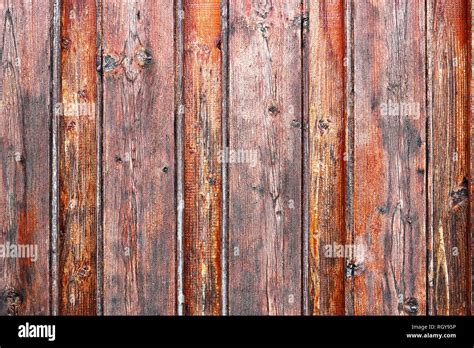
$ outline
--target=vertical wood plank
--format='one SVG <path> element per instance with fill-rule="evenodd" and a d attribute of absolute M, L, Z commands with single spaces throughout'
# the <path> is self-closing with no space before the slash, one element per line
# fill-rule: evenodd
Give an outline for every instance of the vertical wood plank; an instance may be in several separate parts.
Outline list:
<path fill-rule="evenodd" d="M 441 1 L 429 1 L 428 2 L 428 53 L 430 58 L 429 73 L 430 89 L 429 93 L 430 131 L 429 205 L 430 241 L 429 255 L 430 259 L 429 286 L 429 313 L 433 315 L 464 315 L 470 313 L 471 301 L 470 231 L 468 227 L 469 213 L 469 136 L 469 2 L 465 0 Z"/>
<path fill-rule="evenodd" d="M 174 314 L 176 310 L 175 266 L 176 262 L 175 166 L 174 109 L 175 88 L 174 83 L 174 4 L 172 0 L 165 0 L 157 3 L 143 0 L 131 1 L 103 0 L 103 35 L 104 111 L 103 115 L 104 155 L 103 162 L 104 194 L 104 314 Z"/>
<path fill-rule="evenodd" d="M 354 244 L 364 250 L 353 259 L 349 267 L 354 288 L 354 314 L 416 315 L 425 313 L 426 293 L 426 251 L 425 208 L 426 198 L 425 179 L 426 175 L 425 136 L 425 46 L 419 43 L 425 42 L 425 6 L 423 0 L 379 1 L 364 1 L 354 1 L 354 125 Z"/>
<path fill-rule="evenodd" d="M 229 147 L 228 151 L 229 179 L 229 314 L 301 314 L 301 220 L 302 128 L 301 21 L 300 1 L 292 0 L 259 1 L 255 0 L 235 1 L 230 1 L 229 24 Z"/>
<path fill-rule="evenodd" d="M 18 258 L 6 257 L 0 261 L 0 315 L 47 315 L 50 311 L 49 300 L 49 244 L 50 214 L 49 203 L 51 182 L 49 133 L 51 104 L 49 87 L 50 83 L 50 26 L 52 10 L 50 1 L 2 0 L 0 6 L 2 35 L 1 40 L 0 107 L 0 245 L 5 246 L 28 246 L 30 251 L 36 250 L 36 256 Z"/>
<path fill-rule="evenodd" d="M 344 11 L 343 0 L 323 0 L 308 3 L 309 24 L 308 39 L 308 70 L 304 72 L 309 74 L 309 180 L 309 301 L 310 313 L 320 315 L 341 315 L 345 314 L 344 295 L 345 259 L 343 254 L 337 254 L 337 250 L 344 247 L 345 239 L 345 123 L 344 56 L 345 52 L 344 41 Z"/>
<path fill-rule="evenodd" d="M 96 0 L 62 0 L 61 7 L 61 105 L 55 110 L 60 113 L 59 126 L 59 267 L 58 275 L 59 279 L 59 315 L 96 315 L 96 271 L 97 267 L 96 252 L 96 225 L 97 221 L 96 202 L 96 102 L 97 98 L 96 55 Z"/>
<path fill-rule="evenodd" d="M 220 0 L 184 0 L 184 78 L 183 85 L 185 113 L 184 133 L 185 139 L 184 172 L 185 201 L 184 220 L 184 288 L 185 314 L 198 315 L 219 315 L 221 311 L 221 223 L 222 179 L 219 153 L 222 149 L 221 142 L 221 59 Z"/>
<path fill-rule="evenodd" d="M 469 116 L 470 132 L 470 195 L 471 199 L 469 201 L 471 217 L 470 220 L 470 228 L 469 230 L 471 241 L 470 257 L 471 261 L 471 315 L 474 315 L 474 231 L 474 205 L 472 202 L 472 197 L 474 197 L 474 1 L 470 0 L 470 31 L 471 39 L 470 61 L 469 59 L 470 68 L 468 68 L 470 71 L 469 78 L 470 76 L 470 112 Z"/>

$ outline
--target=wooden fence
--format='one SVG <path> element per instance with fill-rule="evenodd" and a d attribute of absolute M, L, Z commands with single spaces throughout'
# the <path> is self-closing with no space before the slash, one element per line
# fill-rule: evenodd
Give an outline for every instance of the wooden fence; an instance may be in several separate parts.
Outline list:
<path fill-rule="evenodd" d="M 0 0 L 0 13 L 2 17 L 0 151 L 0 313 L 4 315 L 132 315 L 143 314 L 178 315 L 469 315 L 472 307 L 472 224 L 474 212 L 470 203 L 473 141 L 472 113 L 472 2 L 463 0 Z"/>

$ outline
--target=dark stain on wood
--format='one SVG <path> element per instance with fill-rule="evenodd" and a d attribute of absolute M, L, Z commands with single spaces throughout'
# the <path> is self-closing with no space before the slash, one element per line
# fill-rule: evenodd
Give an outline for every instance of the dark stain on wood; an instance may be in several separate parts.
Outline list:
<path fill-rule="evenodd" d="M 395 315 L 408 314 L 400 304 L 406 303 L 407 299 L 414 299 L 418 302 L 417 313 L 425 313 L 426 295 L 426 240 L 425 235 L 426 199 L 425 178 L 417 173 L 417 169 L 424 168 L 426 161 L 425 152 L 426 96 L 424 75 L 426 63 L 426 54 L 423 44 L 426 38 L 424 23 L 425 7 L 422 1 L 371 2 L 355 2 L 354 21 L 354 58 L 354 194 L 353 198 L 354 220 L 354 235 L 352 243 L 364 249 L 363 261 L 364 269 L 358 276 L 353 277 L 354 315 L 376 314 Z M 403 217 L 411 216 L 410 222 Z"/>
<path fill-rule="evenodd" d="M 5 247 L 9 245 L 36 245 L 38 253 L 36 263 L 29 258 L 4 258 L 0 263 L 0 315 L 24 315 L 29 314 L 46 315 L 50 313 L 49 244 L 49 234 L 50 222 L 49 207 L 51 180 L 49 132 L 50 128 L 50 77 L 47 64 L 50 60 L 50 37 L 51 3 L 34 2 L 29 6 L 22 6 L 20 1 L 3 1 L 0 5 L 0 28 L 2 28 L 0 58 L 1 62 L 0 75 L 1 90 L 0 103 L 0 244 Z"/>

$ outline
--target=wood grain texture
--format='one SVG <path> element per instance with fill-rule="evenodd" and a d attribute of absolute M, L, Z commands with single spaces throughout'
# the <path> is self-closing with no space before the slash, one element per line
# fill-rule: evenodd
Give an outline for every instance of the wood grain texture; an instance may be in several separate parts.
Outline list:
<path fill-rule="evenodd" d="M 51 105 L 49 90 L 50 35 L 51 5 L 47 2 L 35 2 L 16 0 L 1 0 L 0 10 L 2 34 L 1 38 L 0 101 L 0 243 L 2 247 L 6 245 L 29 245 L 37 247 L 37 259 L 4 257 L 0 263 L 0 315 L 46 315 L 50 313 L 49 300 L 49 238 L 50 218 L 49 201 L 51 184 L 49 134 L 50 121 L 49 112 Z"/>
<path fill-rule="evenodd" d="M 469 107 L 469 8 L 468 1 L 454 0 L 452 1 L 428 1 L 428 43 L 430 60 L 429 73 L 430 88 L 429 105 L 431 131 L 430 135 L 429 206 L 430 211 L 429 286 L 429 313 L 435 315 L 464 315 L 470 313 L 471 301 L 470 232 L 468 227 L 469 217 Z"/>
<path fill-rule="evenodd" d="M 97 98 L 96 55 L 96 0 L 63 0 L 61 6 L 61 104 L 55 111 L 60 113 L 59 126 L 59 251 L 59 270 L 58 275 L 59 315 L 96 315 L 96 270 L 97 266 L 96 253 L 96 225 L 97 221 L 96 202 L 96 102 Z"/>
<path fill-rule="evenodd" d="M 424 314 L 426 305 L 426 251 L 425 206 L 426 202 L 425 129 L 426 116 L 425 107 L 425 47 L 421 43 L 425 42 L 425 10 L 424 1 L 401 0 L 397 1 L 354 1 L 354 115 L 354 244 L 363 248 L 363 255 L 354 258 L 349 266 L 354 288 L 354 315 L 406 315 Z"/>
<path fill-rule="evenodd" d="M 301 314 L 301 168 L 302 133 L 301 38 L 301 14 L 300 1 L 276 1 L 230 1 L 229 25 L 229 151 L 234 151 L 229 159 L 229 315 L 244 314 Z"/>
<path fill-rule="evenodd" d="M 158 3 L 143 0 L 133 1 L 121 1 L 105 0 L 103 4 L 103 16 L 104 130 L 104 156 L 103 160 L 104 196 L 104 313 L 129 315 L 138 314 L 174 314 L 176 310 L 175 266 L 176 262 L 175 166 L 174 153 L 174 97 L 174 8 L 172 0 L 165 0 Z"/>
<path fill-rule="evenodd" d="M 469 116 L 470 132 L 470 197 L 469 201 L 471 218 L 470 219 L 470 228 L 469 230 L 471 241 L 470 257 L 471 261 L 471 315 L 474 315 L 474 257 L 473 253 L 474 249 L 474 205 L 472 202 L 472 197 L 474 197 L 474 125 L 474 1 L 470 0 L 470 38 L 471 46 L 469 63 L 470 61 L 470 75 L 469 73 L 470 81 L 470 112 Z"/>
<path fill-rule="evenodd" d="M 309 303 L 310 313 L 318 315 L 341 315 L 345 314 L 344 293 L 345 261 L 343 256 L 327 252 L 345 244 L 345 120 L 344 57 L 345 52 L 344 41 L 344 8 L 342 0 L 323 0 L 316 2 L 309 2 L 307 8 L 309 19 L 309 28 L 307 36 L 308 62 L 309 99 L 308 103 L 309 113 L 309 220 Z"/>
<path fill-rule="evenodd" d="M 221 311 L 221 191 L 222 183 L 220 153 L 222 149 L 221 138 L 221 63 L 220 0 L 184 0 L 184 78 L 183 85 L 185 113 L 184 135 L 185 139 L 184 174 L 185 201 L 184 220 L 184 290 L 185 314 L 194 315 L 219 315 Z"/>
<path fill-rule="evenodd" d="M 37 246 L 37 256 L 19 258 L 0 255 L 0 315 L 301 315 L 468 315 L 473 313 L 473 196 L 474 140 L 474 70 L 473 0 L 0 0 L 2 37 L 0 56 L 0 249 L 12 244 Z"/>

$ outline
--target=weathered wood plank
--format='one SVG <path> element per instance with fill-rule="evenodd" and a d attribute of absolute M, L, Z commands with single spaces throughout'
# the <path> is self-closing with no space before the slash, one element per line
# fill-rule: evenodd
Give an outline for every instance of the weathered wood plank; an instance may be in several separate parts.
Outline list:
<path fill-rule="evenodd" d="M 21 255 L 17 258 L 4 254 L 0 263 L 0 315 L 46 315 L 50 313 L 49 283 L 49 243 L 50 215 L 49 203 L 51 182 L 49 137 L 51 100 L 49 92 L 50 80 L 49 68 L 51 39 L 49 35 L 52 10 L 50 1 L 2 0 L 0 6 L 2 35 L 1 39 L 0 108 L 0 245 L 4 248 L 12 245 L 14 249 L 24 245 L 34 253 Z"/>
<path fill-rule="evenodd" d="M 184 133 L 185 139 L 184 172 L 185 201 L 184 220 L 184 288 L 185 314 L 196 315 L 219 315 L 221 311 L 221 195 L 222 178 L 219 153 L 222 149 L 221 142 L 221 63 L 220 0 L 184 0 L 184 79 L 183 84 L 185 115 Z"/>
<path fill-rule="evenodd" d="M 301 14 L 300 1 L 293 0 L 263 1 L 252 0 L 240 1 L 230 1 L 229 24 L 229 157 L 224 159 L 229 162 L 229 314 L 301 314 L 301 222 L 302 125 L 301 44 Z"/>
<path fill-rule="evenodd" d="M 309 110 L 309 220 L 309 312 L 318 315 L 341 315 L 345 314 L 344 295 L 345 259 L 343 254 L 337 254 L 338 248 L 344 247 L 345 239 L 345 123 L 344 57 L 345 52 L 344 39 L 344 9 L 343 0 L 323 0 L 315 2 L 309 1 L 307 7 L 309 18 L 309 30 L 307 35 L 308 65 L 307 71 L 309 84 L 308 106 Z"/>
<path fill-rule="evenodd" d="M 165 0 L 158 3 L 147 1 L 124 1 L 104 0 L 103 5 L 103 36 L 104 110 L 103 117 L 104 155 L 103 162 L 104 194 L 104 314 L 174 314 L 176 309 L 175 265 L 176 261 L 176 242 L 175 185 L 174 92 L 174 8 L 172 0 Z"/>
<path fill-rule="evenodd" d="M 426 254 L 425 205 L 426 201 L 425 110 L 425 1 L 401 0 L 395 1 L 354 1 L 354 92 L 354 195 L 353 199 L 354 219 L 354 245 L 362 249 L 361 255 L 356 254 L 349 266 L 350 276 L 353 280 L 354 315 L 371 314 L 412 315 L 425 313 L 426 295 Z"/>
<path fill-rule="evenodd" d="M 430 154 L 429 181 L 429 247 L 429 315 L 464 315 L 470 313 L 471 301 L 471 271 L 469 251 L 470 247 L 468 184 L 469 176 L 469 41 L 469 2 L 465 0 L 436 1 L 430 0 L 428 4 L 428 42 L 430 62 L 428 79 L 430 88 L 429 93 Z"/>
<path fill-rule="evenodd" d="M 94 315 L 96 311 L 96 271 L 97 267 L 96 252 L 96 225 L 97 221 L 96 202 L 96 100 L 97 96 L 96 57 L 96 0 L 63 0 L 61 6 L 61 106 L 55 110 L 60 113 L 59 126 L 59 230 L 59 269 L 58 273 L 59 315 Z"/>
<path fill-rule="evenodd" d="M 474 205 L 472 202 L 472 197 L 474 197 L 474 1 L 470 0 L 470 20 L 471 32 L 470 30 L 471 38 L 470 65 L 470 76 L 470 114 L 469 118 L 470 130 L 470 192 L 470 200 L 469 200 L 471 216 L 470 223 L 470 229 L 471 247 L 470 251 L 471 267 L 471 315 L 474 315 Z"/>

